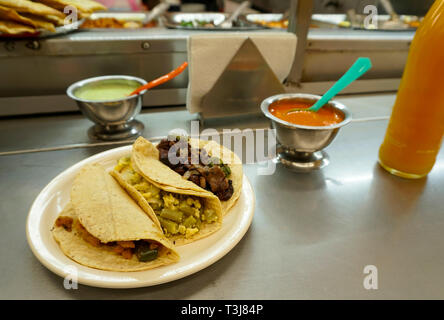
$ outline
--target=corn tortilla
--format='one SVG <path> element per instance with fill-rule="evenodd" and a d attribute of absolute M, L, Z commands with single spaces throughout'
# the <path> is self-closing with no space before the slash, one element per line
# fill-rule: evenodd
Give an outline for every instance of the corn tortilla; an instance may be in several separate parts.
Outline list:
<path fill-rule="evenodd" d="M 0 20 L 0 33 L 2 33 L 14 35 L 25 33 L 35 33 L 36 31 L 33 27 L 25 25 L 12 21 L 10 21 Z"/>
<path fill-rule="evenodd" d="M 173 263 L 179 260 L 179 257 L 170 241 L 166 239 L 161 231 L 144 212 L 106 171 L 99 165 L 95 164 L 84 167 L 75 178 L 71 193 L 71 201 L 60 215 L 76 219 L 93 236 L 97 238 L 103 243 L 118 241 L 128 241 L 147 240 L 154 241 L 162 245 L 157 258 L 148 262 L 140 262 L 134 254 L 131 259 L 125 259 L 120 255 L 113 252 L 112 247 L 104 245 L 97 247 L 83 240 L 79 229 L 73 227 L 72 231 L 68 231 L 61 227 L 53 227 L 52 232 L 62 251 L 71 259 L 83 265 L 102 270 L 128 272 L 146 270 Z"/>
<path fill-rule="evenodd" d="M 47 16 L 42 16 L 42 20 L 43 19 L 52 23 L 58 26 L 64 26 L 65 24 L 65 19 L 67 18 L 62 18 L 57 16 L 51 15 L 45 15 Z M 32 18 L 34 16 L 35 18 L 35 15 L 22 13 L 21 15 Z"/>
<path fill-rule="evenodd" d="M 55 28 L 53 24 L 37 16 L 32 17 L 32 18 L 21 15 L 18 12 L 11 8 L 5 7 L 0 5 L 0 19 L 12 21 L 23 24 L 31 26 L 35 28 L 41 28 L 55 32 Z"/>

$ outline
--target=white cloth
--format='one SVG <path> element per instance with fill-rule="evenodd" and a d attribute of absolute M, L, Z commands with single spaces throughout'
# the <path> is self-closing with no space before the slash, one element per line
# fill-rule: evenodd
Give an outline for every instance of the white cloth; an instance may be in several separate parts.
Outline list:
<path fill-rule="evenodd" d="M 206 93 L 211 89 L 242 45 L 249 37 L 256 46 L 272 70 L 282 83 L 288 75 L 292 66 L 296 48 L 296 36 L 291 33 L 279 32 L 243 33 L 239 32 L 219 33 L 214 32 L 210 34 L 198 34 L 190 36 L 188 43 L 188 61 L 189 83 L 187 95 L 187 108 L 190 113 L 200 112 L 202 100 Z"/>

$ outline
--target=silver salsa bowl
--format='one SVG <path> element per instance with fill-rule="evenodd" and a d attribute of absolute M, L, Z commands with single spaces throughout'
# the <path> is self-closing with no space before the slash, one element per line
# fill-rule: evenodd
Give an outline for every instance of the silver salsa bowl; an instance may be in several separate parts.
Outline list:
<path fill-rule="evenodd" d="M 348 124 L 352 120 L 352 116 L 349 110 L 342 104 L 336 101 L 331 101 L 327 104 L 337 111 L 343 114 L 344 120 L 340 123 L 328 126 L 311 126 L 299 125 L 288 122 L 276 117 L 270 113 L 269 108 L 273 103 L 283 100 L 313 104 L 322 97 L 321 96 L 309 94 L 291 93 L 286 94 L 281 94 L 270 97 L 264 100 L 261 105 L 261 109 L 263 113 L 271 122 L 272 128 L 276 130 L 276 138 L 278 141 L 277 153 L 278 155 L 276 160 L 295 171 L 308 171 L 321 168 L 328 164 L 328 157 L 326 153 L 322 151 L 325 148 L 334 140 L 340 128 Z"/>

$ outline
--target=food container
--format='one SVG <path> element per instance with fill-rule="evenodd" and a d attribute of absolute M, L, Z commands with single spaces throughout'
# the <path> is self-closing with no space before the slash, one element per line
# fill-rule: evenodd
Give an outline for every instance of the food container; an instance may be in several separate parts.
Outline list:
<path fill-rule="evenodd" d="M 17 34 L 13 35 L 0 32 L 0 39 L 28 39 L 26 38 L 35 39 L 41 39 L 58 36 L 74 32 L 79 31 L 79 26 L 84 22 L 83 18 L 72 23 L 61 26 L 56 27 L 54 32 L 48 30 L 40 29 L 34 33 L 29 33 Z"/>
<path fill-rule="evenodd" d="M 350 111 L 342 104 L 336 101 L 331 101 L 327 104 L 338 112 L 343 114 L 344 118 L 340 123 L 328 126 L 309 126 L 294 124 L 283 120 L 272 115 L 269 110 L 269 106 L 275 102 L 288 99 L 298 102 L 313 104 L 322 97 L 321 96 L 308 94 L 290 93 L 272 96 L 264 100 L 261 105 L 261 109 L 264 115 L 271 120 L 272 128 L 276 130 L 276 136 L 278 144 L 276 161 L 295 171 L 309 171 L 321 168 L 328 164 L 328 155 L 323 151 L 335 138 L 340 128 L 344 126 L 350 122 L 352 118 Z"/>
<path fill-rule="evenodd" d="M 254 24 L 259 25 L 265 28 L 282 29 L 287 29 L 289 21 L 288 19 L 282 19 L 284 15 L 281 13 L 268 13 L 264 14 L 246 14 L 240 19 L 244 19 L 250 23 Z M 311 19 L 310 28 L 338 28 L 339 23 L 345 20 L 346 16 L 345 14 L 314 14 Z"/>
<path fill-rule="evenodd" d="M 91 14 L 83 23 L 80 27 L 81 29 L 86 30 L 104 31 L 115 30 L 116 28 L 120 30 L 130 30 L 146 28 L 154 27 L 159 24 L 156 18 L 147 25 L 144 25 L 144 21 L 146 20 L 148 13 L 142 12 L 101 12 Z M 90 26 L 95 24 L 99 25 L 97 26 Z M 116 27 L 113 25 L 117 23 Z M 103 24 L 103 27 L 99 27 Z"/>

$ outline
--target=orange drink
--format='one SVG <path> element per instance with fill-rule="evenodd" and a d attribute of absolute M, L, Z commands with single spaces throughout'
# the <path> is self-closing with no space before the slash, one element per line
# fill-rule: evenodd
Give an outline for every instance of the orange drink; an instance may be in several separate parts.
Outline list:
<path fill-rule="evenodd" d="M 385 137 L 379 152 L 379 162 L 383 168 L 396 175 L 408 178 L 420 178 L 428 174 L 433 166 L 440 148 L 444 130 L 444 0 L 436 0 L 421 24 L 416 33 L 410 49 L 409 55 Z"/>

